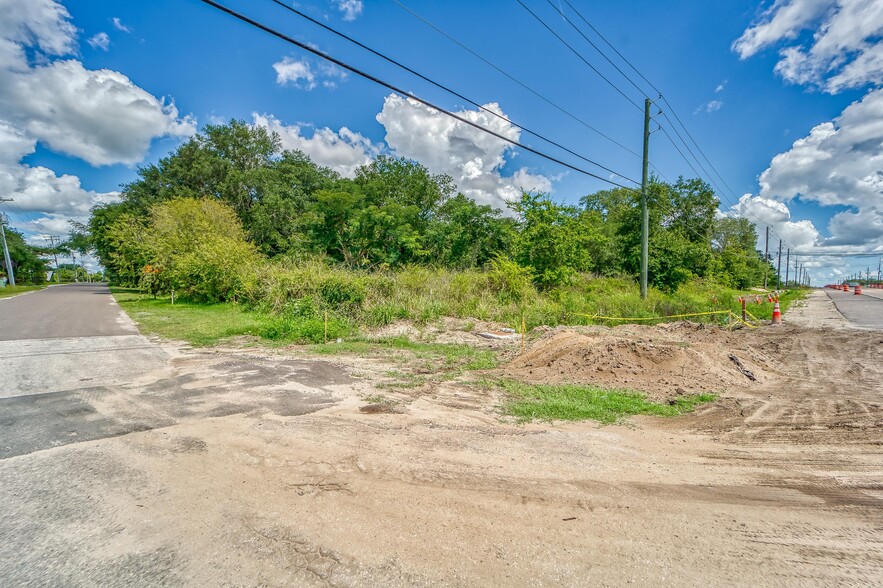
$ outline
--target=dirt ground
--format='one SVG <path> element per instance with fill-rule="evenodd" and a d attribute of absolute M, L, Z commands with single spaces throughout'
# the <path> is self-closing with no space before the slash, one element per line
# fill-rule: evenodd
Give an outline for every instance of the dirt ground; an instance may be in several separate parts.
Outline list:
<path fill-rule="evenodd" d="M 335 402 L 313 413 L 282 416 L 270 409 L 235 415 L 186 420 L 174 426 L 44 451 L 19 464 L 71 481 L 70 502 L 89 512 L 89 532 L 72 513 L 67 537 L 45 537 L 34 559 L 64 552 L 88 562 L 120 562 L 136 553 L 166 575 L 149 584 L 243 586 L 881 586 L 883 574 L 883 333 L 832 327 L 820 298 L 809 298 L 804 308 L 788 313 L 784 327 L 729 332 L 690 324 L 549 332 L 532 342 L 526 354 L 515 358 L 518 342 L 493 343 L 510 346 L 513 358 L 500 372 L 539 381 L 580 381 L 637 387 L 661 398 L 683 390 L 719 392 L 720 400 L 689 415 L 669 419 L 641 417 L 616 425 L 541 423 L 518 425 L 501 419 L 497 393 L 455 381 L 392 392 L 377 387 L 392 361 L 339 356 L 323 360 L 341 368 L 350 379 L 323 389 Z M 175 372 L 194 390 L 221 359 L 284 361 L 298 351 L 179 351 Z M 23 475 L 21 486 L 5 488 L 18 497 L 40 496 L 39 484 Z M 381 393 L 397 410 L 368 413 L 359 410 Z M 735 367 L 731 353 L 757 378 L 753 382 Z M 36 529 L 43 514 L 33 507 Z M 95 471 L 111 472 L 101 483 Z M 136 568 L 130 585 L 140 584 Z"/>

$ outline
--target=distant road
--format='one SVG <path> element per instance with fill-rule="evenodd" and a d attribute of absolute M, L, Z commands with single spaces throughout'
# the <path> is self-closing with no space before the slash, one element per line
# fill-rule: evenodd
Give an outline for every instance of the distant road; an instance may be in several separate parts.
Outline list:
<path fill-rule="evenodd" d="M 883 294 L 883 290 L 865 290 L 866 293 L 872 292 L 875 294 L 863 295 L 855 295 L 853 291 L 847 292 L 825 289 L 825 291 L 840 312 L 853 326 L 865 329 L 883 330 Z"/>
<path fill-rule="evenodd" d="M 108 287 L 103 284 L 72 284 L 60 286 L 53 286 L 40 291 L 10 298 L 0 299 L 0 341 L 79 337 L 90 337 L 138 335 L 137 329 L 121 312 L 111 296 Z"/>

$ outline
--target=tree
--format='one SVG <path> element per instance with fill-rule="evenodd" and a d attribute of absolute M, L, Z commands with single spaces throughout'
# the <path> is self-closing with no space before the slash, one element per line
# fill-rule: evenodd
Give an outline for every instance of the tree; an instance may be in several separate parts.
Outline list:
<path fill-rule="evenodd" d="M 503 217 L 501 212 L 487 205 L 480 205 L 461 193 L 438 206 L 434 221 L 427 230 L 426 243 L 433 263 L 459 269 L 484 266 L 494 258 L 507 255 L 511 249 L 516 235 L 516 224 L 514 219 Z"/>
<path fill-rule="evenodd" d="M 575 273 L 589 271 L 591 260 L 589 254 L 599 237 L 590 225 L 580 222 L 580 212 L 577 207 L 555 204 L 545 194 L 524 192 L 519 200 L 509 205 L 519 216 L 519 233 L 515 240 L 515 259 L 519 264 L 532 270 L 536 281 L 541 287 L 550 287 L 568 283 Z"/>
<path fill-rule="evenodd" d="M 156 282 L 161 290 L 174 289 L 198 301 L 213 302 L 231 299 L 242 292 L 247 279 L 259 264 L 260 258 L 255 247 L 246 240 L 246 234 L 233 209 L 228 205 L 209 199 L 181 198 L 155 205 L 150 212 L 150 222 L 146 232 L 148 262 L 142 269 L 146 281 Z"/>

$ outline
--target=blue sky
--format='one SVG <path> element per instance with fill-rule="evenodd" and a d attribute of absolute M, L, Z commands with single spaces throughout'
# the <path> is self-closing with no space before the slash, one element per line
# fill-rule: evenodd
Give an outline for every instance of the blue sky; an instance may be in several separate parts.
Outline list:
<path fill-rule="evenodd" d="M 136 165 L 159 158 L 204 124 L 238 118 L 279 130 L 286 146 L 302 148 L 318 162 L 346 173 L 375 153 L 390 152 L 419 160 L 436 172 L 450 173 L 468 196 L 500 206 L 517 188 L 549 190 L 557 200 L 570 202 L 605 185 L 518 149 L 509 149 L 418 105 L 391 97 L 388 90 L 329 66 L 298 49 L 236 21 L 196 0 L 125 3 L 95 0 L 8 0 L 0 10 L 0 34 L 13 49 L 0 47 L 0 66 L 10 81 L 0 101 L 0 157 L 9 177 L 0 186 L 16 198 L 16 206 L 4 208 L 14 225 L 32 235 L 62 232 L 66 218 L 81 218 L 92 204 L 112 200 L 120 184 L 134 179 Z M 805 0 L 702 2 L 684 1 L 598 3 L 570 2 L 663 93 L 719 173 L 723 212 L 770 224 L 775 234 L 804 254 L 818 281 L 878 263 L 853 254 L 883 254 L 883 208 L 880 204 L 883 97 L 878 92 L 883 16 L 862 0 Z M 499 112 L 624 175 L 640 179 L 640 159 L 579 124 L 475 58 L 389 0 L 312 0 L 295 4 L 301 10 L 480 103 L 497 103 Z M 641 147 L 642 114 L 548 32 L 515 0 L 476 2 L 400 0 L 404 4 L 566 110 L 638 153 Z M 268 1 L 229 0 L 224 4 L 450 110 L 472 111 L 477 109 L 391 66 Z M 565 2 L 522 0 L 636 103 L 644 97 L 572 30 L 553 6 L 583 25 Z M 696 175 L 660 131 L 651 139 L 651 161 L 668 178 Z M 473 112 L 476 122 L 603 175 L 608 175 L 486 114 Z M 644 89 L 652 91 L 620 61 L 616 61 Z M 835 35 L 852 27 L 849 44 Z M 675 140 L 671 122 L 660 120 Z"/>

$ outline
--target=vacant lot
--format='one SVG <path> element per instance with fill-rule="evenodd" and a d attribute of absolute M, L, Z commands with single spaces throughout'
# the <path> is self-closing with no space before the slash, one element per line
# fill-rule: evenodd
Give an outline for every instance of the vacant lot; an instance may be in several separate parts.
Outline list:
<path fill-rule="evenodd" d="M 169 364 L 91 401 L 99 414 L 151 415 L 157 429 L 62 446 L 0 460 L 0 500 L 4 505 L 1 575 L 9 585 L 78 584 L 270 586 L 591 585 L 878 585 L 883 573 L 883 343 L 880 332 L 789 326 L 732 332 L 686 323 L 651 327 L 558 329 L 538 334 L 522 355 L 519 341 L 486 341 L 451 324 L 431 336 L 469 347 L 416 346 L 391 338 L 383 345 L 274 349 L 238 347 L 192 350 L 164 343 Z M 712 393 L 717 399 L 678 416 L 631 415 L 604 426 L 595 422 L 531 421 L 508 415 L 515 392 L 566 384 L 642 391 L 652 406 L 676 407 L 680 398 Z M 417 334 L 406 324 L 383 334 Z"/>

